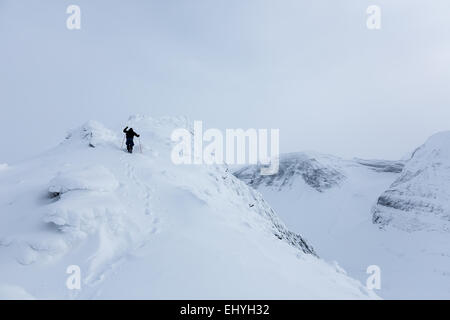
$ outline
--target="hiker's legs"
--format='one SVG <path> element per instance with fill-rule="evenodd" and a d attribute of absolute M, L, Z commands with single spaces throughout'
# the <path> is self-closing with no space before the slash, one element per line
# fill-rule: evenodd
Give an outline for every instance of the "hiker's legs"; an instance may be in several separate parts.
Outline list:
<path fill-rule="evenodd" d="M 132 139 L 127 139 L 127 149 L 129 153 L 132 153 L 134 144 Z"/>

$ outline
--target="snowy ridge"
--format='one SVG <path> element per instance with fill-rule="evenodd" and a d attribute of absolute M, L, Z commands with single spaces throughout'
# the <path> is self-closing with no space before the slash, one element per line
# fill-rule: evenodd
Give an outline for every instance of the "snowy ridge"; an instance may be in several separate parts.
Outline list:
<path fill-rule="evenodd" d="M 392 184 L 378 199 L 377 203 L 373 210 L 373 222 L 383 227 L 389 225 L 406 231 L 429 230 L 450 231 L 450 225 L 450 132 L 442 132 L 430 137 L 427 142 L 415 151 L 398 178 Z"/>
<path fill-rule="evenodd" d="M 360 283 L 350 278 L 336 265 L 326 263 L 315 256 L 314 250 L 301 236 L 288 230 L 260 194 L 235 177 L 223 166 L 177 166 L 170 162 L 171 141 L 170 134 L 173 129 L 182 126 L 189 127 L 185 118 L 169 118 L 155 119 L 143 116 L 132 116 L 127 124 L 141 134 L 142 139 L 136 143 L 136 153 L 129 155 L 120 149 L 122 137 L 97 122 L 92 121 L 71 132 L 62 144 L 38 157 L 3 171 L 0 187 L 0 281 L 3 299 L 21 296 L 41 298 L 327 298 L 377 298 L 374 293 L 366 290 Z M 70 291 L 65 287 L 67 266 L 75 264 L 82 268 L 82 291 Z"/>

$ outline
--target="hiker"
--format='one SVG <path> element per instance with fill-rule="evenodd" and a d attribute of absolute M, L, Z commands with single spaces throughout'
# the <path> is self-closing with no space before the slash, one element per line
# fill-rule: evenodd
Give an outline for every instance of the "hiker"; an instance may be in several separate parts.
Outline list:
<path fill-rule="evenodd" d="M 126 135 L 126 141 L 127 149 L 129 153 L 132 153 L 134 144 L 134 140 L 133 142 L 134 136 L 139 137 L 141 136 L 138 134 L 131 128 L 128 129 L 128 125 L 123 131 Z"/>

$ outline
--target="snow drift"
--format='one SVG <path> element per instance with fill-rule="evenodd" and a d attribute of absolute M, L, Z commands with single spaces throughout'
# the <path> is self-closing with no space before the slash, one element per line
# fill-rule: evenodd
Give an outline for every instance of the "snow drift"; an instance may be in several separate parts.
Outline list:
<path fill-rule="evenodd" d="M 359 282 L 348 277 L 338 266 L 327 263 L 317 257 L 313 248 L 299 235 L 290 231 L 260 194 L 235 177 L 224 166 L 176 166 L 170 162 L 170 152 L 173 144 L 169 137 L 173 129 L 189 126 L 184 118 L 167 118 L 155 119 L 134 115 L 128 122 L 142 137 L 142 153 L 128 154 L 121 149 L 122 137 L 102 125 L 92 121 L 70 132 L 65 141 L 55 148 L 31 160 L 17 164 L 1 172 L 0 194 L 0 285 L 2 298 L 98 298 L 177 299 L 182 298 L 225 299 L 254 298 L 327 298 L 377 298 L 374 293 L 366 290 Z M 72 264 L 81 268 L 82 290 L 70 290 L 66 287 L 67 269 Z"/>

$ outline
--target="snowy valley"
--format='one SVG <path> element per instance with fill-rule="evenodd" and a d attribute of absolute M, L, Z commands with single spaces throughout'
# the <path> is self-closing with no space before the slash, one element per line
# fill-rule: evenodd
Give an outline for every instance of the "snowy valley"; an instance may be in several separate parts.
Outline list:
<path fill-rule="evenodd" d="M 450 238 L 448 233 L 449 213 L 450 136 L 447 131 L 435 135 L 413 153 L 410 160 L 399 161 L 363 160 L 359 159 L 345 160 L 332 156 L 308 152 L 282 155 L 280 159 L 280 172 L 277 176 L 263 177 L 257 175 L 258 166 L 247 166 L 236 171 L 235 175 L 262 193 L 265 199 L 270 203 L 290 229 L 303 235 L 314 244 L 319 256 L 327 260 L 336 260 L 351 276 L 363 282 L 369 277 L 365 270 L 371 265 L 377 265 L 381 271 L 381 290 L 376 292 L 385 299 L 448 299 L 450 295 Z"/>

